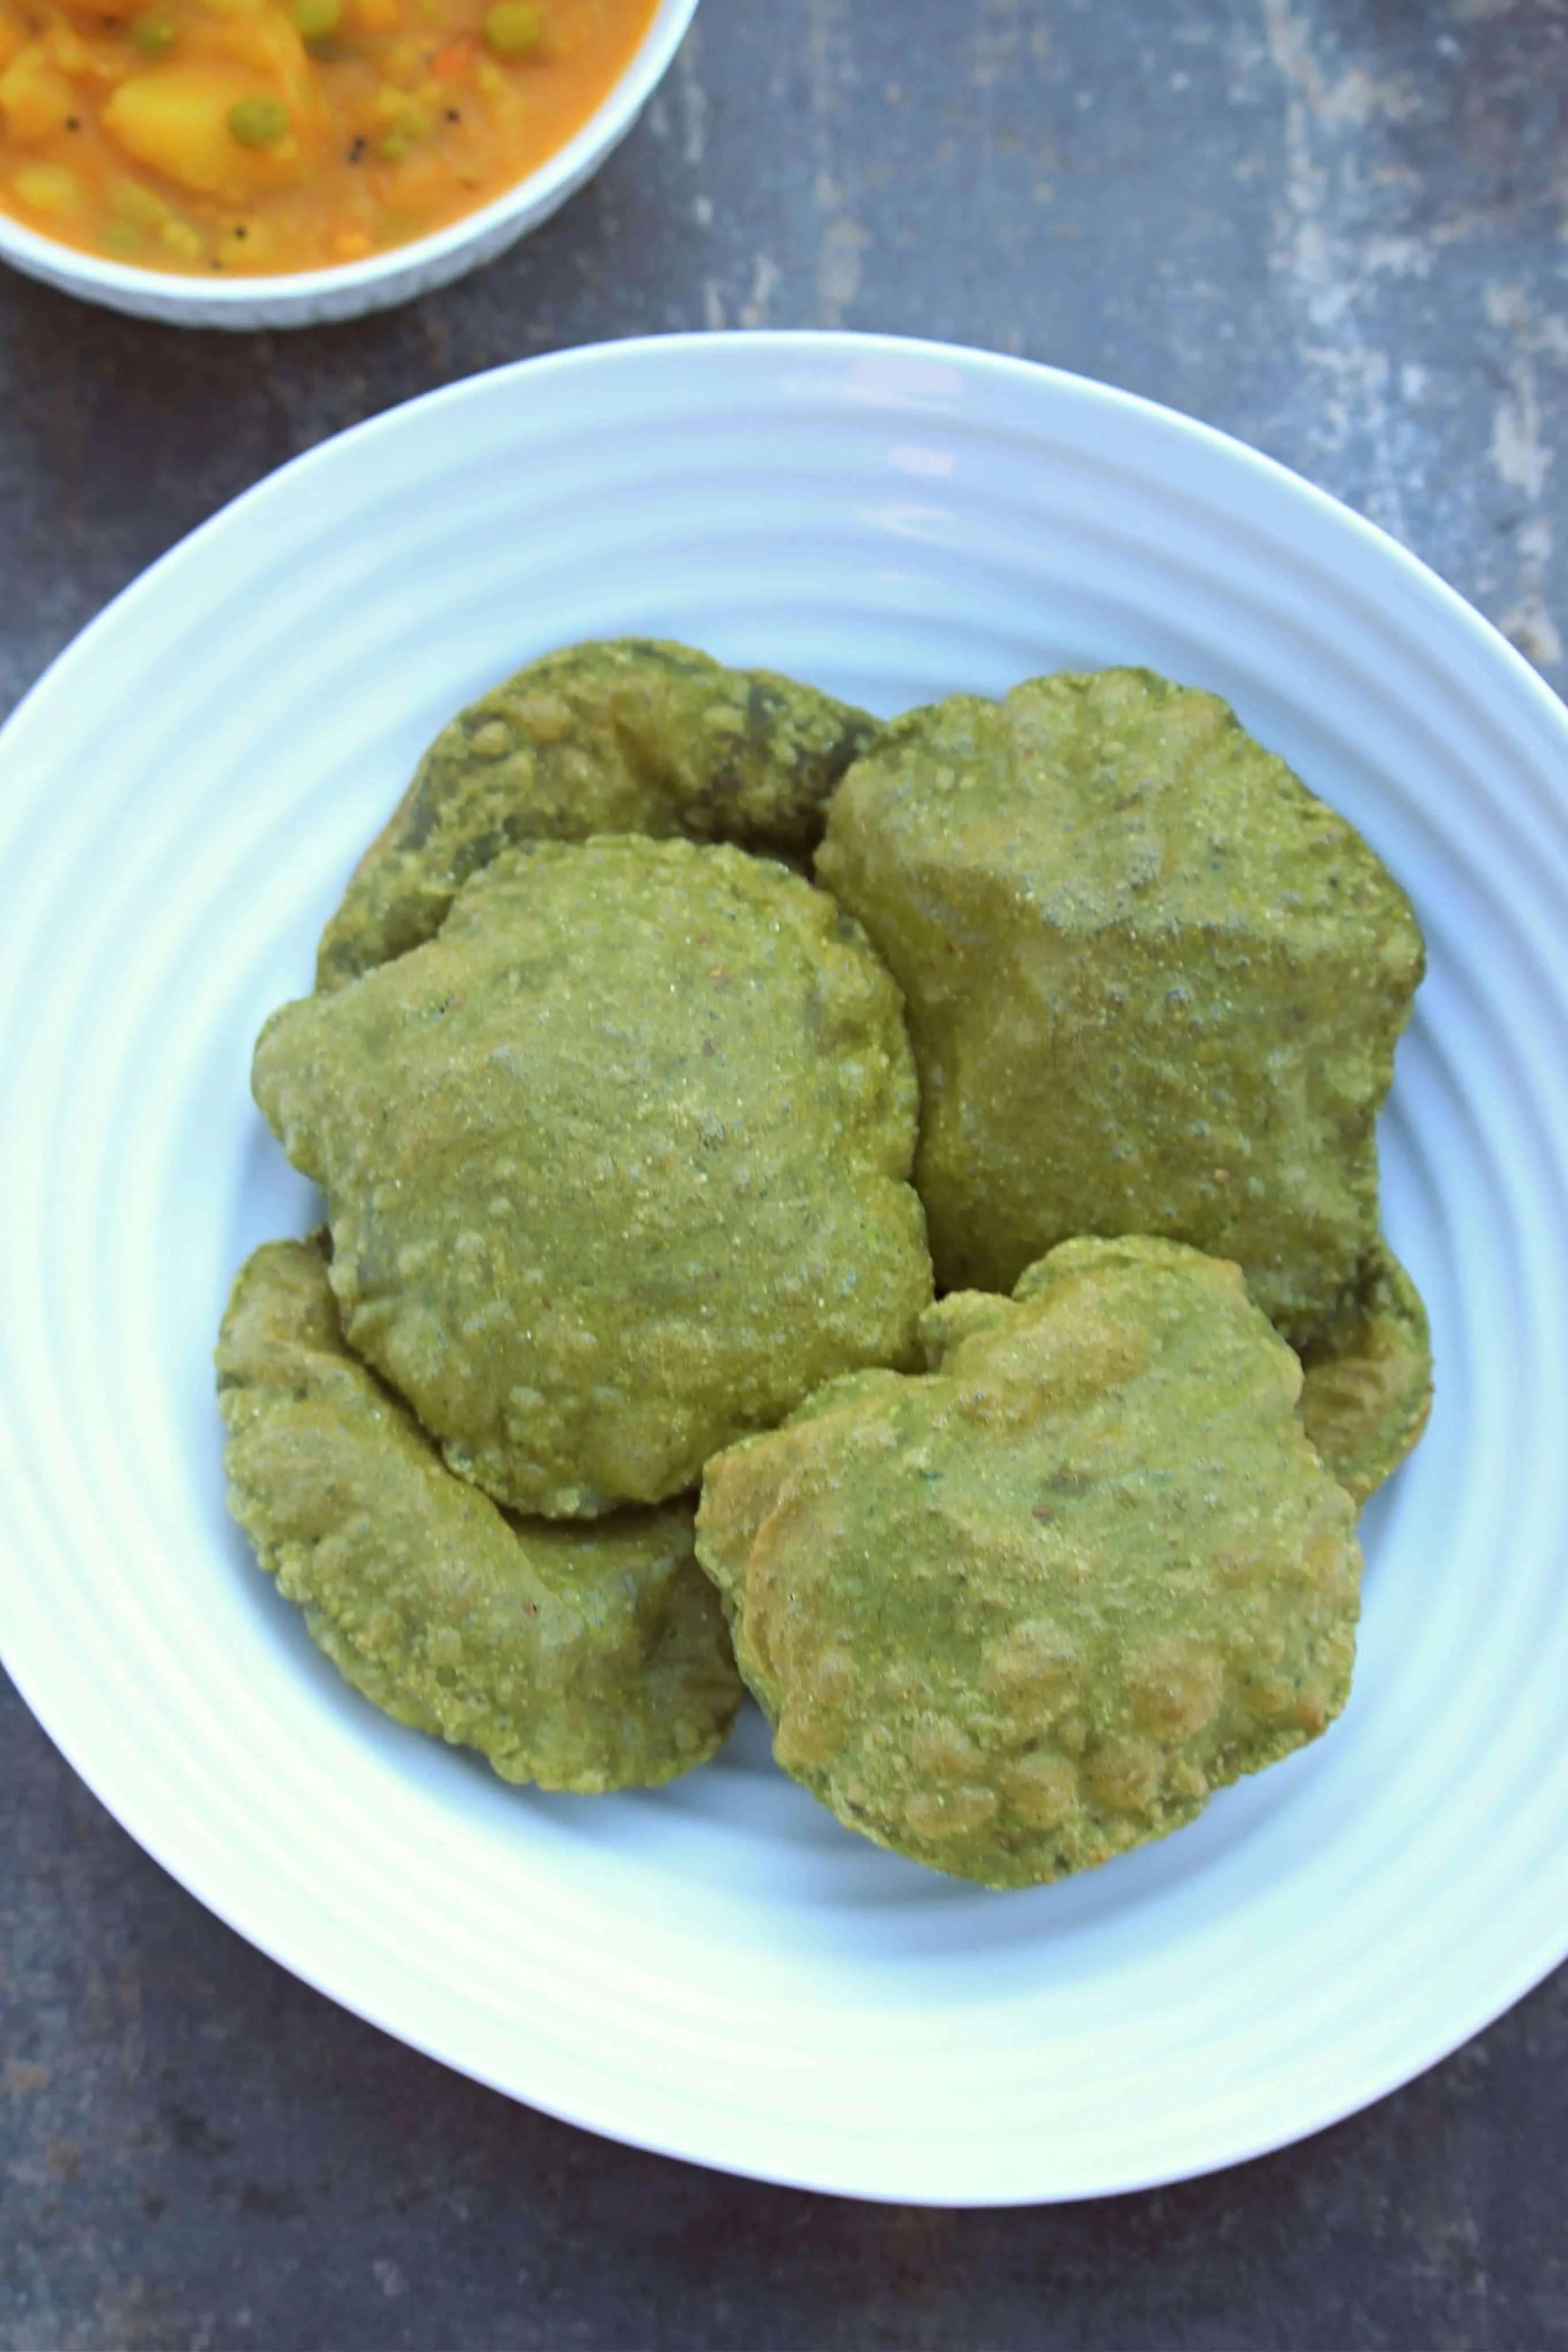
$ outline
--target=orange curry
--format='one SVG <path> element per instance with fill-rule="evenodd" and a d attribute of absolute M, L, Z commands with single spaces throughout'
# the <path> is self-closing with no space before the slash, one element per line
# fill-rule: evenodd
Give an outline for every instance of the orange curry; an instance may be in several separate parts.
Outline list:
<path fill-rule="evenodd" d="M 61 242 L 135 265 L 204 275 L 291 272 L 343 265 L 429 233 L 488 203 L 560 148 L 595 110 L 629 64 L 651 22 L 656 0 L 0 0 L 0 210 Z"/>

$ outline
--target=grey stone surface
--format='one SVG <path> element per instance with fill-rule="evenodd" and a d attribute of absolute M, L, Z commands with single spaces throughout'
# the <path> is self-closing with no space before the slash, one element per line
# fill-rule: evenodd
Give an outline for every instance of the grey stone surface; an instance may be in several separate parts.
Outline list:
<path fill-rule="evenodd" d="M 275 465 L 361 416 L 489 364 L 581 341 L 692 327 L 832 324 L 948 337 L 1041 358 L 1143 391 L 1240 434 L 1382 521 L 1497 620 L 1561 691 L 1568 583 L 1555 533 L 1568 388 L 1568 4 L 1536 0 L 706 0 L 698 32 L 643 128 L 595 185 L 537 237 L 478 278 L 399 315 L 298 338 L 197 339 L 94 313 L 8 275 L 0 279 L 0 710 L 113 593 L 191 526 Z M 1486 2347 L 1568 2346 L 1568 2248 L 1559 2186 L 1568 2157 L 1568 1980 L 1561 1977 L 1427 2079 L 1303 2147 L 1202 2183 L 1107 2204 L 1010 2214 L 930 2214 L 840 2203 L 737 2182 L 606 2146 L 455 2079 L 323 2002 L 204 1914 L 121 1834 L 7 1694 L 0 1710 L 0 2343 L 16 2352 L 163 2352 L 163 2347 Z"/>

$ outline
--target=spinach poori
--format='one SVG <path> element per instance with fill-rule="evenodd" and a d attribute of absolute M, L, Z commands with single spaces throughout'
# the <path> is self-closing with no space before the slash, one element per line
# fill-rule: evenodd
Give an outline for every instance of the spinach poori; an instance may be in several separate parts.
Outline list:
<path fill-rule="evenodd" d="M 454 1469 L 514 1508 L 563 1517 L 661 1500 L 695 1486 L 707 1456 L 742 1433 L 773 1425 L 826 1377 L 867 1364 L 915 1360 L 917 1318 L 933 1294 L 922 1210 L 909 1181 L 917 1106 L 897 988 L 833 899 L 784 867 L 727 846 L 607 835 L 578 845 L 546 841 L 507 852 L 462 887 L 437 937 L 340 988 L 284 1008 L 266 1027 L 256 1053 L 256 1095 L 295 1164 L 324 1187 L 334 1244 L 331 1276 L 350 1341 L 412 1405 Z"/>
<path fill-rule="evenodd" d="M 265 1244 L 239 1271 L 216 1352 L 231 1509 L 283 1593 L 302 1611 L 314 1641 L 350 1684 L 397 1721 L 483 1752 L 503 1778 L 583 1794 L 662 1783 L 698 1764 L 724 1740 L 742 1696 L 715 1593 L 695 1561 L 690 1504 L 615 1515 L 585 1527 L 515 1517 L 451 1473 L 412 1414 L 345 1343 L 320 1240 Z"/>
<path fill-rule="evenodd" d="M 998 1887 L 1040 1883 L 1088 1867 L 1190 1822 L 1216 1788 L 1279 1759 L 1324 1730 L 1349 1696 L 1361 1567 L 1353 1500 L 1326 1470 L 1297 1415 L 1301 1363 L 1249 1299 L 1238 1267 L 1160 1239 L 1066 1242 L 1020 1277 L 1012 1298 L 954 1292 L 925 1318 L 929 1373 L 868 1372 L 829 1385 L 777 1432 L 745 1442 L 708 1464 L 697 1526 L 698 1556 L 726 1595 L 740 1669 L 775 1728 L 775 1759 L 851 1827 L 917 1861 Z"/>
<path fill-rule="evenodd" d="M 1415 913 L 1374 849 L 1212 697 L 1129 668 L 1032 679 L 998 702 L 964 694 L 886 724 L 814 688 L 661 641 L 626 638 L 546 655 L 460 713 L 438 736 L 322 935 L 315 992 L 271 1016 L 254 1057 L 255 1094 L 292 1161 L 324 1190 L 329 1236 L 266 1246 L 240 1272 L 218 1349 L 233 1508 L 323 1649 L 364 1695 L 402 1721 L 482 1749 L 507 1777 L 582 1790 L 657 1783 L 715 1750 L 747 1684 L 773 1727 L 777 1759 L 851 1828 L 919 1863 L 998 1888 L 1056 1880 L 1181 1827 L 1223 1786 L 1321 1736 L 1349 1696 L 1359 1600 L 1358 1509 L 1418 1442 L 1432 1398 L 1427 1311 L 1381 1230 L 1375 1128 L 1424 961 Z"/>

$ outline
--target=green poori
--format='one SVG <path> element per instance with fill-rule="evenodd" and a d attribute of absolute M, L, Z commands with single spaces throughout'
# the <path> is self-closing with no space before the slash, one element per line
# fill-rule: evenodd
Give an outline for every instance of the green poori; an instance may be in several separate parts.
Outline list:
<path fill-rule="evenodd" d="M 1363 837 L 1243 730 L 1221 699 L 1133 668 L 1030 680 L 999 703 L 961 695 L 894 722 L 849 773 L 831 803 L 817 875 L 862 924 L 904 990 L 924 1101 L 916 1171 L 940 1286 L 1006 1290 L 1027 1265 L 1072 1234 L 1163 1234 L 1241 1264 L 1255 1300 L 1296 1346 L 1325 1334 L 1378 1239 L 1376 1119 L 1423 965 L 1422 938 L 1406 895 Z"/>
<path fill-rule="evenodd" d="M 461 884 L 507 846 L 541 837 L 579 842 L 599 833 L 731 841 L 786 856 L 810 852 L 821 835 L 824 805 L 844 772 L 873 741 L 878 725 L 869 715 L 771 671 L 729 668 L 683 645 L 628 638 L 571 646 L 536 661 L 460 713 L 434 740 L 387 827 L 367 851 L 319 944 L 318 985 L 334 988 L 435 935 Z"/>
<path fill-rule="evenodd" d="M 1360 1504 L 1367 1500 L 1413 1451 L 1427 1425 L 1433 1396 L 1433 1368 L 1428 1317 L 1414 1280 L 1381 1238 L 1325 1330 L 1304 1350 L 1301 1414 L 1309 1435 L 1333 1474 Z"/>
<path fill-rule="evenodd" d="M 697 1555 L 726 1597 L 740 1669 L 774 1727 L 776 1759 L 848 1825 L 915 1861 L 999 1888 L 1057 1879 L 1176 1829 L 1198 1814 L 1212 1790 L 1282 1758 L 1319 1735 L 1345 1703 L 1352 1675 L 1361 1566 L 1353 1499 L 1325 1469 L 1299 1420 L 1300 1362 L 1249 1299 L 1237 1267 L 1159 1238 L 1069 1241 L 1023 1275 L 1013 1297 L 956 1293 L 929 1310 L 923 1326 L 932 1369 L 924 1378 L 873 1370 L 830 1384 L 776 1433 L 750 1439 L 709 1463 L 698 1517 Z"/>
<path fill-rule="evenodd" d="M 621 837 L 510 851 L 463 887 L 437 938 L 338 990 L 283 1008 L 265 1027 L 254 1063 L 256 1097 L 296 1166 L 324 1187 L 334 1244 L 330 1276 L 349 1341 L 413 1407 L 453 1468 L 514 1508 L 562 1517 L 660 1500 L 696 1486 L 706 1457 L 747 1433 L 772 1426 L 828 1377 L 867 1364 L 916 1361 L 918 1318 L 932 1294 L 922 1210 L 908 1181 L 916 1129 L 915 1080 L 895 984 L 835 901 L 782 866 L 725 846 Z"/>
<path fill-rule="evenodd" d="M 620 1514 L 582 1528 L 515 1518 L 450 1471 L 406 1409 L 346 1345 L 319 1242 L 278 1242 L 259 1248 L 239 1272 L 224 1320 L 216 1356 L 231 1509 L 285 1595 L 300 1608 L 316 1643 L 353 1685 L 399 1722 L 481 1751 L 506 1780 L 585 1793 L 663 1783 L 701 1763 L 724 1740 L 742 1696 L 716 1597 L 695 1561 L 690 1505 Z"/>

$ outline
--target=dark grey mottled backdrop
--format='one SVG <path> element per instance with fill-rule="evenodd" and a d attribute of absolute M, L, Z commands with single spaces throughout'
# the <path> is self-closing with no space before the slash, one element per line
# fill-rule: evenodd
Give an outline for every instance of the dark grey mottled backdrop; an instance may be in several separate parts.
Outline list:
<path fill-rule="evenodd" d="M 475 280 L 401 315 L 302 338 L 193 339 L 92 313 L 0 272 L 0 711 L 110 594 L 181 534 L 270 467 L 366 414 L 497 362 L 584 341 L 691 327 L 837 324 L 948 337 L 1057 362 L 1154 395 L 1253 441 L 1375 518 L 1490 614 L 1561 690 L 1567 679 L 1568 559 L 1556 542 L 1568 409 L 1568 0 L 714 0 L 648 121 L 599 182 L 534 240 Z M 1242 2347 L 1247 2352 L 1568 2347 L 1568 1978 L 1561 1977 L 1433 2076 L 1304 2147 L 1203 2183 L 1098 2207 L 964 2216 L 858 2207 L 737 2183 L 605 2146 L 454 2079 L 326 2005 L 219 1927 L 128 1843 L 6 1693 L 1 1710 L 0 2342 L 12 2352 L 447 2347 Z"/>

